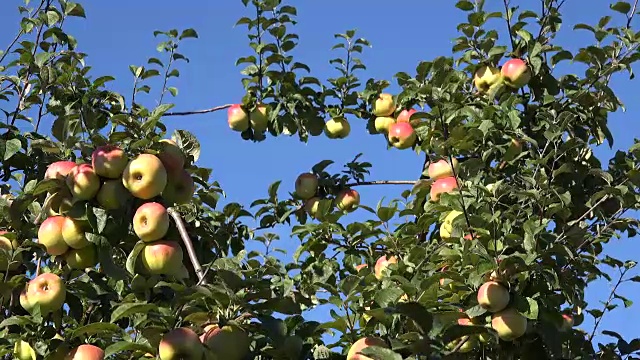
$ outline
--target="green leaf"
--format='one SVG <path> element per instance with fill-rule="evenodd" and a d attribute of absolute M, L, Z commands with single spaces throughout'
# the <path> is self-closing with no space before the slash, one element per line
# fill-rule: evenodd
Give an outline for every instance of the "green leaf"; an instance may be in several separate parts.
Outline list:
<path fill-rule="evenodd" d="M 68 339 L 73 339 L 82 336 L 88 336 L 100 334 L 117 334 L 122 333 L 122 329 L 118 325 L 110 323 L 102 322 L 96 322 L 98 323 L 93 323 L 83 326 L 76 328 L 70 332 Z"/>
<path fill-rule="evenodd" d="M 143 353 L 152 353 L 156 350 L 148 345 L 139 343 L 135 343 L 130 341 L 119 341 L 108 346 L 105 350 L 105 358 L 108 358 L 113 355 L 124 352 L 133 352 L 137 351 Z"/>
<path fill-rule="evenodd" d="M 181 40 L 185 38 L 198 38 L 198 35 L 195 29 L 189 28 L 190 29 L 183 30 L 180 36 L 179 35 L 179 40 Z"/>
<path fill-rule="evenodd" d="M 135 267 L 137 258 L 139 254 L 144 248 L 147 244 L 142 241 L 138 241 L 130 253 L 127 258 L 126 265 L 126 269 L 130 274 L 134 275 L 136 274 Z"/>
<path fill-rule="evenodd" d="M 471 1 L 465 0 L 461 0 L 457 2 L 456 7 L 463 11 L 470 11 L 474 10 L 475 6 L 474 5 Z"/>
<path fill-rule="evenodd" d="M 175 97 L 178 93 L 178 89 L 175 87 L 168 87 L 167 89 L 171 94 L 171 95 Z"/>
<path fill-rule="evenodd" d="M 420 304 L 416 302 L 409 302 L 407 303 L 398 303 L 396 306 L 397 311 L 413 320 L 420 328 L 425 335 L 430 332 L 433 325 L 433 316 L 427 311 L 425 307 Z"/>
<path fill-rule="evenodd" d="M 39 195 L 46 192 L 56 189 L 63 185 L 60 180 L 56 179 L 46 179 L 37 183 L 37 184 L 31 192 L 32 195 Z"/>
<path fill-rule="evenodd" d="M 158 307 L 152 303 L 125 303 L 115 308 L 112 312 L 110 322 L 114 323 L 121 318 L 128 317 L 135 314 L 142 313 L 146 314 L 153 311 L 157 311 Z"/>
<path fill-rule="evenodd" d="M 86 17 L 85 11 L 81 4 L 71 2 L 67 2 L 64 10 L 66 15 L 71 16 L 86 18 Z"/>
<path fill-rule="evenodd" d="M 373 360 L 403 360 L 403 357 L 399 354 L 390 349 L 377 346 L 369 346 L 358 352 L 361 354 L 367 356 Z"/>
<path fill-rule="evenodd" d="M 6 140 L 5 146 L 4 161 L 8 160 L 21 150 L 22 146 L 22 144 L 20 140 L 14 138 L 7 141 Z"/>
<path fill-rule="evenodd" d="M 628 14 L 630 12 L 631 8 L 631 4 L 627 2 L 621 1 L 610 5 L 610 9 L 624 14 Z"/>
<path fill-rule="evenodd" d="M 398 300 L 404 293 L 402 289 L 398 287 L 390 287 L 377 291 L 374 298 L 376 303 L 381 307 L 387 307 L 392 303 Z"/>

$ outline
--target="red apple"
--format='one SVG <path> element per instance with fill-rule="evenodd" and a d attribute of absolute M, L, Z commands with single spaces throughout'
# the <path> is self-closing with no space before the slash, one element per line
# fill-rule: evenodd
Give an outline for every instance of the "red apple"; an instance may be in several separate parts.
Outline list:
<path fill-rule="evenodd" d="M 113 145 L 107 145 L 96 148 L 92 154 L 92 166 L 96 174 L 105 178 L 116 179 L 120 177 L 129 160 L 127 155 L 120 147 Z"/>
<path fill-rule="evenodd" d="M 62 255 L 68 250 L 68 246 L 63 238 L 62 231 L 63 225 L 65 221 L 65 217 L 59 216 L 54 216 L 48 218 L 41 223 L 38 232 L 38 242 L 44 246 L 48 255 Z"/>
<path fill-rule="evenodd" d="M 40 306 L 41 314 L 45 315 L 61 309 L 66 299 L 66 286 L 62 279 L 57 275 L 52 273 L 43 273 L 28 282 L 24 294 L 24 301 L 29 309 L 25 308 L 28 311 L 38 305 Z M 21 297 L 21 305 L 23 301 Z"/>
<path fill-rule="evenodd" d="M 573 316 L 572 316 L 569 314 L 562 314 L 562 318 L 563 320 L 562 325 L 559 329 L 560 332 L 565 332 L 569 330 L 573 327 L 574 321 Z"/>
<path fill-rule="evenodd" d="M 77 347 L 70 352 L 65 358 L 65 360 L 105 360 L 105 352 L 100 348 L 94 345 L 84 344 Z"/>
<path fill-rule="evenodd" d="M 183 253 L 182 249 L 178 243 L 174 241 L 161 240 L 147 244 L 141 253 L 141 261 L 144 268 L 151 274 L 159 274 L 172 275 L 179 271 L 182 265 L 183 257 Z"/>
<path fill-rule="evenodd" d="M 227 115 L 227 119 L 229 127 L 233 130 L 241 132 L 246 131 L 249 127 L 249 116 L 242 107 L 241 104 L 233 104 L 228 110 Z"/>
<path fill-rule="evenodd" d="M 412 147 L 415 143 L 417 139 L 417 136 L 411 124 L 407 122 L 396 122 L 389 127 L 388 138 L 389 136 L 389 142 L 395 147 L 399 149 L 406 149 Z"/>
<path fill-rule="evenodd" d="M 439 201 L 440 194 L 445 193 L 449 193 L 453 191 L 458 188 L 456 177 L 449 177 L 441 178 L 437 180 L 432 184 L 430 192 L 430 196 L 432 201 Z"/>
<path fill-rule="evenodd" d="M 361 264 L 356 266 L 355 265 L 355 270 L 358 271 L 362 270 L 363 268 L 367 268 L 368 266 L 368 264 Z"/>
<path fill-rule="evenodd" d="M 295 192 L 297 196 L 304 200 L 307 200 L 313 197 L 316 193 L 318 189 L 318 179 L 316 175 L 311 173 L 304 173 L 299 175 L 295 182 Z"/>
<path fill-rule="evenodd" d="M 459 163 L 455 157 L 452 157 L 452 163 L 445 159 L 441 159 L 435 162 L 431 162 L 428 168 L 428 174 L 431 179 L 435 181 L 442 178 L 454 176 L 454 169 L 457 173 Z"/>
<path fill-rule="evenodd" d="M 76 165 L 76 163 L 71 161 L 58 161 L 53 163 L 48 166 L 43 179 L 59 179 L 64 180 L 69 173 Z"/>
<path fill-rule="evenodd" d="M 359 193 L 355 190 L 348 188 L 344 189 L 337 194 L 335 201 L 337 206 L 341 211 L 352 212 L 357 208 L 360 203 L 360 197 Z"/>
<path fill-rule="evenodd" d="M 403 109 L 397 117 L 397 122 L 405 122 L 410 123 L 411 117 L 413 114 L 417 112 L 417 110 L 413 109 Z"/>
<path fill-rule="evenodd" d="M 139 206 L 134 215 L 132 223 L 135 234 L 143 241 L 150 242 L 162 239 L 167 234 L 170 223 L 170 219 L 166 208 L 162 204 L 155 202 L 149 202 Z"/>
<path fill-rule="evenodd" d="M 157 156 L 161 161 L 165 168 L 168 174 L 171 175 L 176 173 L 184 168 L 186 160 L 185 156 L 181 148 L 177 146 L 176 142 L 171 139 L 163 139 L 159 141 L 161 145 L 161 149 Z"/>
<path fill-rule="evenodd" d="M 389 257 L 388 259 L 386 255 L 384 255 L 379 258 L 376 262 L 375 266 L 374 267 L 374 272 L 375 276 L 378 280 L 382 279 L 385 274 L 385 271 L 390 264 L 396 264 L 398 259 L 394 256 Z"/>
<path fill-rule="evenodd" d="M 510 295 L 508 289 L 501 284 L 495 281 L 490 281 L 483 284 L 479 289 L 477 295 L 477 301 L 481 307 L 493 313 L 498 312 L 506 308 L 510 301 Z"/>
<path fill-rule="evenodd" d="M 369 357 L 361 354 L 361 351 L 366 348 L 371 346 L 375 346 L 385 348 L 389 348 L 385 341 L 379 338 L 375 337 L 365 337 L 361 338 L 351 345 L 347 354 L 346 360 L 373 360 Z"/>
<path fill-rule="evenodd" d="M 81 200 L 89 200 L 95 197 L 99 190 L 101 183 L 99 178 L 90 164 L 78 164 L 69 173 L 66 178 L 66 182 L 69 189 L 74 198 Z"/>
<path fill-rule="evenodd" d="M 163 336 L 159 344 L 159 349 L 158 353 L 160 360 L 200 359 L 202 358 L 204 349 L 197 334 L 189 328 L 182 327 L 180 328 L 176 328 L 171 330 Z"/>
<path fill-rule="evenodd" d="M 168 178 L 167 183 L 162 193 L 162 196 L 167 203 L 172 204 L 184 204 L 192 202 L 195 191 L 195 184 L 191 175 L 185 170 L 181 169 Z"/>
<path fill-rule="evenodd" d="M 514 88 L 521 88 L 529 82 L 531 78 L 531 72 L 527 64 L 523 60 L 519 59 L 510 59 L 502 66 L 501 73 L 504 79 L 506 84 Z"/>
<path fill-rule="evenodd" d="M 381 93 L 375 101 L 373 105 L 373 115 L 378 116 L 391 116 L 394 112 L 396 108 L 396 104 L 392 95 L 387 93 Z"/>
<path fill-rule="evenodd" d="M 129 162 L 123 173 L 123 184 L 133 196 L 145 200 L 150 199 L 161 194 L 167 183 L 167 171 L 159 158 L 152 154 L 139 154 L 136 158 Z"/>
<path fill-rule="evenodd" d="M 491 327 L 496 331 L 499 338 L 505 341 L 512 341 L 524 335 L 527 329 L 528 322 L 526 317 L 522 316 L 518 311 L 513 308 L 508 308 L 492 315 Z"/>

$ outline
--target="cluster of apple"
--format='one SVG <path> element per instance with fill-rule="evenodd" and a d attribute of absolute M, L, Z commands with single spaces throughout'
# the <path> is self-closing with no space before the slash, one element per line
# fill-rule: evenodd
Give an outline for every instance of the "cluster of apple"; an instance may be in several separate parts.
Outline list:
<path fill-rule="evenodd" d="M 63 347 L 59 347 L 50 358 L 54 359 L 75 360 L 105 360 L 105 351 L 95 345 L 87 344 L 82 344 L 65 354 L 67 348 Z M 37 359 L 36 353 L 29 343 L 23 340 L 19 340 L 15 342 L 13 354 L 15 359 L 22 360 L 33 360 Z M 64 340 L 57 332 L 53 339 Z"/>
<path fill-rule="evenodd" d="M 395 119 L 393 116 L 397 108 L 393 96 L 387 93 L 381 93 L 374 103 L 372 112 L 375 117 L 374 124 L 376 131 L 386 135 L 388 140 L 391 145 L 399 149 L 405 149 L 413 147 L 417 140 L 417 136 L 410 120 L 412 115 L 417 112 L 415 109 L 403 109 Z"/>
<path fill-rule="evenodd" d="M 216 359 L 235 360 L 241 360 L 245 358 L 249 352 L 251 342 L 247 333 L 239 327 L 234 325 L 225 325 L 221 327 L 215 324 L 205 326 L 203 335 L 198 336 L 195 331 L 187 327 L 176 328 L 164 334 L 160 342 L 158 350 L 158 355 L 160 360 L 170 360 L 189 359 L 198 360 L 202 359 L 207 350 L 214 354 Z"/>
<path fill-rule="evenodd" d="M 319 179 L 315 174 L 309 173 L 303 173 L 296 178 L 295 185 L 295 194 L 300 198 L 305 201 L 304 208 L 308 215 L 317 219 L 318 215 L 319 206 L 322 199 L 317 194 L 319 187 Z M 354 211 L 360 203 L 360 195 L 356 190 L 349 188 L 345 188 L 338 192 L 334 200 L 335 205 L 340 211 L 350 212 Z"/>
<path fill-rule="evenodd" d="M 254 132 L 261 133 L 265 132 L 268 127 L 268 107 L 263 104 L 258 104 L 254 110 L 249 113 L 242 107 L 242 104 L 233 104 L 228 108 L 227 119 L 229 127 L 234 131 L 243 132 L 247 130 L 251 127 Z"/>
<path fill-rule="evenodd" d="M 474 76 L 474 84 L 480 93 L 486 93 L 491 90 L 495 89 L 503 83 L 514 89 L 518 89 L 526 85 L 530 80 L 532 75 L 530 69 L 524 60 L 516 58 L 507 61 L 502 65 L 501 69 L 488 65 L 481 66 L 476 72 Z"/>

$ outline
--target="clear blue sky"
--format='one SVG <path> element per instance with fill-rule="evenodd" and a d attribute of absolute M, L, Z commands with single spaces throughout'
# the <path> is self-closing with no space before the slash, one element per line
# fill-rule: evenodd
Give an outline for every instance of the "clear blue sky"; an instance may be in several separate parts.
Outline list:
<path fill-rule="evenodd" d="M 234 64 L 237 57 L 251 55 L 245 27 L 233 27 L 238 18 L 249 15 L 240 0 L 208 1 L 190 1 L 189 6 L 173 1 L 84 1 L 88 19 L 70 21 L 66 29 L 79 40 L 79 50 L 89 54 L 87 62 L 94 76 L 113 75 L 118 80 L 110 85 L 122 94 L 130 94 L 133 80 L 127 66 L 145 64 L 147 58 L 157 55 L 153 30 L 196 28 L 201 38 L 186 41 L 180 50 L 192 60 L 189 65 L 180 64 L 181 77 L 172 84 L 180 89 L 174 110 L 183 111 L 201 109 L 239 101 L 243 94 L 239 70 Z M 201 166 L 213 168 L 213 177 L 221 183 L 230 200 L 246 204 L 259 197 L 265 197 L 268 184 L 282 179 L 281 196 L 292 189 L 296 176 L 320 160 L 331 159 L 338 163 L 331 169 L 336 172 L 359 152 L 364 152 L 363 160 L 373 163 L 370 180 L 415 180 L 421 173 L 422 156 L 409 151 L 387 150 L 383 137 L 367 135 L 364 122 L 352 121 L 352 132 L 348 140 L 332 141 L 323 136 L 313 138 L 307 145 L 285 136 L 258 143 L 244 142 L 238 134 L 228 129 L 225 111 L 212 114 L 165 119 L 170 131 L 179 128 L 196 133 L 202 144 Z M 329 52 L 334 42 L 333 34 L 355 28 L 374 45 L 361 57 L 369 69 L 361 76 L 389 79 L 398 71 L 413 72 L 419 61 L 450 54 L 453 37 L 457 37 L 456 26 L 466 16 L 454 7 L 455 1 L 396 0 L 392 2 L 348 1 L 325 0 L 318 2 L 297 0 L 299 23 L 294 30 L 300 35 L 300 44 L 295 52 L 298 60 L 311 66 L 314 76 L 324 79 L 335 75 L 327 60 L 337 55 Z M 627 149 L 640 131 L 637 119 L 640 107 L 633 94 L 637 94 L 637 82 L 620 75 L 612 83 L 627 107 L 627 112 L 611 115 L 610 122 L 616 140 L 613 151 L 603 147 L 596 152 L 605 164 L 615 149 Z M 572 50 L 590 40 L 587 33 L 571 30 L 577 22 L 595 23 L 608 9 L 608 2 L 592 1 L 587 7 L 582 0 L 568 0 L 564 10 L 564 27 L 558 41 Z M 16 7 L 23 2 L 5 0 L 0 3 L 0 45 L 3 49 L 13 37 L 18 27 Z M 637 333 L 627 320 L 639 311 L 636 306 L 629 309 L 618 309 L 605 317 L 601 329 L 614 329 L 630 339 Z M 400 194 L 404 186 L 359 187 L 364 205 L 375 206 L 382 195 L 389 199 Z M 608 249 L 609 253 L 622 259 L 638 258 L 637 247 L 628 239 L 612 240 Z M 587 296 L 592 307 L 607 296 L 611 285 L 600 281 L 589 289 Z M 639 287 L 623 286 L 621 293 L 636 302 L 640 301 Z M 288 240 L 286 231 L 281 231 L 282 247 L 292 251 L 297 245 L 297 240 Z M 139 96 L 138 100 L 151 107 L 159 91 L 157 86 L 151 97 Z M 350 216 L 356 220 L 367 218 L 367 212 L 360 211 Z M 588 315 L 582 328 L 591 331 L 592 320 Z M 493 20 L 503 34 L 506 26 L 502 20 Z M 573 71 L 583 72 L 583 67 L 574 67 Z"/>

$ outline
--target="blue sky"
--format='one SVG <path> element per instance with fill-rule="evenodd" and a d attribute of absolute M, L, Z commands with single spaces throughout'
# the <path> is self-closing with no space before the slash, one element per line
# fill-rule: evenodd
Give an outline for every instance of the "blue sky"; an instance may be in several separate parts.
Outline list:
<path fill-rule="evenodd" d="M 201 38 L 186 41 L 179 50 L 190 58 L 190 64 L 180 63 L 181 77 L 172 83 L 179 91 L 174 110 L 179 111 L 202 109 L 224 104 L 240 102 L 243 92 L 240 70 L 234 64 L 237 58 L 251 54 L 244 26 L 233 28 L 238 18 L 249 15 L 240 1 L 191 1 L 189 7 L 173 1 L 158 2 L 113 0 L 108 2 L 86 1 L 84 5 L 89 20 L 70 21 L 66 29 L 78 39 L 80 51 L 88 53 L 87 64 L 93 67 L 93 76 L 112 75 L 117 79 L 110 87 L 124 94 L 131 93 L 132 79 L 128 65 L 143 65 L 149 57 L 156 56 L 154 30 L 196 28 Z M 228 129 L 225 111 L 210 114 L 165 119 L 170 131 L 180 128 L 196 133 L 202 144 L 200 166 L 213 168 L 213 178 L 221 183 L 230 200 L 248 205 L 254 198 L 265 197 L 269 183 L 282 179 L 281 196 L 292 190 L 295 177 L 323 159 L 335 160 L 332 171 L 339 172 L 343 164 L 360 152 L 365 153 L 361 159 L 373 163 L 369 180 L 413 180 L 420 175 L 423 157 L 410 151 L 387 150 L 383 137 L 367 135 L 364 122 L 352 121 L 352 134 L 345 140 L 330 140 L 323 136 L 312 138 L 308 144 L 300 143 L 297 138 L 283 136 L 258 143 L 243 141 L 238 134 Z M 457 36 L 456 25 L 465 19 L 464 13 L 455 8 L 453 1 L 396 0 L 392 2 L 375 2 L 326 0 L 321 2 L 297 1 L 299 23 L 293 31 L 300 35 L 300 44 L 294 53 L 299 61 L 308 64 L 317 78 L 325 79 L 336 75 L 327 60 L 336 56 L 329 51 L 335 42 L 332 34 L 358 28 L 358 34 L 370 40 L 374 48 L 366 49 L 362 59 L 369 69 L 360 76 L 388 79 L 394 83 L 392 76 L 399 71 L 413 72 L 418 62 L 451 53 L 452 39 Z M 627 107 L 627 113 L 620 112 L 610 117 L 610 125 L 616 139 L 613 151 L 603 147 L 596 151 L 605 164 L 615 149 L 626 149 L 632 144 L 634 134 L 640 134 L 637 118 L 640 106 L 633 94 L 637 94 L 637 82 L 618 75 L 612 84 Z M 588 7 L 580 0 L 567 0 L 563 30 L 558 40 L 571 51 L 591 40 L 587 33 L 571 30 L 577 22 L 595 23 L 607 10 L 608 2 L 593 2 Z M 22 2 L 14 0 L 0 2 L 0 46 L 5 47 L 13 37 L 18 26 L 16 7 Z M 602 320 L 601 329 L 613 329 L 628 337 L 636 335 L 628 321 L 634 309 L 617 309 Z M 398 196 L 405 186 L 372 186 L 359 188 L 364 205 L 375 206 L 383 195 L 388 199 Z M 610 254 L 625 260 L 637 251 L 631 240 L 612 240 L 608 249 Z M 607 297 L 611 284 L 600 282 L 590 288 L 587 295 L 592 306 Z M 637 285 L 622 286 L 621 293 L 638 302 L 640 298 Z M 297 245 L 297 240 L 288 240 L 286 231 L 281 231 L 282 247 L 292 251 Z M 159 91 L 157 87 L 150 97 L 138 96 L 151 107 Z M 350 216 L 355 220 L 365 219 L 368 213 L 360 211 Z M 590 332 L 592 321 L 588 315 L 582 328 Z M 493 23 L 504 34 L 505 23 L 494 19 Z M 583 68 L 577 66 L 569 70 L 582 72 Z M 399 90 L 392 85 L 391 92 Z"/>

